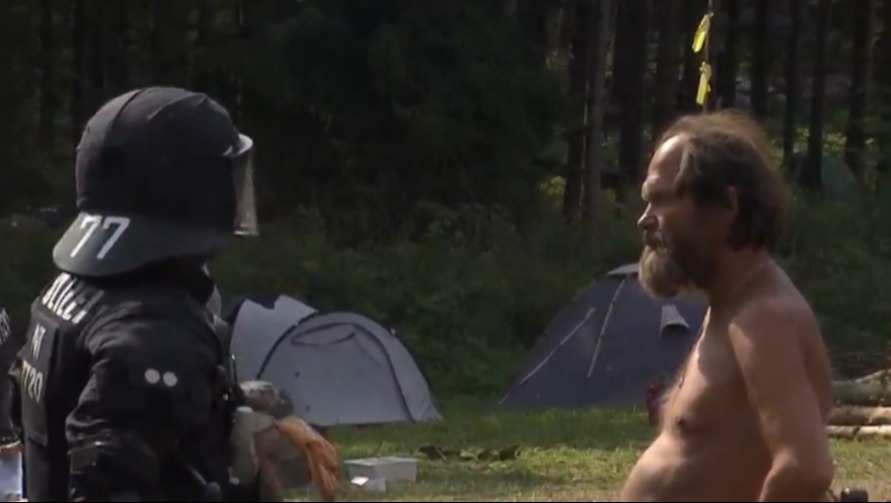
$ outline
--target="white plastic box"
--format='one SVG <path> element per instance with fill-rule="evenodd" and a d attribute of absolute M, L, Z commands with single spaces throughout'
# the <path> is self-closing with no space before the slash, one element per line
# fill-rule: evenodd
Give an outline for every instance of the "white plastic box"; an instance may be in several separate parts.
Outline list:
<path fill-rule="evenodd" d="M 416 458 L 391 456 L 389 457 L 378 457 L 347 460 L 345 464 L 350 478 L 363 477 L 372 480 L 381 478 L 387 481 L 402 481 L 415 482 L 417 478 L 418 462 Z"/>

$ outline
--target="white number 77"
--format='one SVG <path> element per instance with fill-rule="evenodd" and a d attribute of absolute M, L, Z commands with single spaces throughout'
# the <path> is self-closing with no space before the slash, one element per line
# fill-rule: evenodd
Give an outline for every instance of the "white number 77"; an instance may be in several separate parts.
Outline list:
<path fill-rule="evenodd" d="M 130 219 L 126 217 L 114 216 L 106 216 L 88 215 L 83 218 L 80 226 L 81 230 L 87 228 L 86 232 L 78 243 L 70 253 L 70 257 L 75 257 L 100 226 L 105 230 L 113 226 L 115 227 L 113 233 L 102 246 L 98 252 L 96 258 L 100 260 L 104 258 L 120 238 L 130 224 Z"/>

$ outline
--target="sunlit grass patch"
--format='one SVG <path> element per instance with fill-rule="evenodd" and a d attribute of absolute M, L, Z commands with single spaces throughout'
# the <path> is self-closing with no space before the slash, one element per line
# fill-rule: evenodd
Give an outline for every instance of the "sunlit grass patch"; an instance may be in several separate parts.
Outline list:
<path fill-rule="evenodd" d="M 614 501 L 628 471 L 653 435 L 642 411 L 553 411 L 524 413 L 501 410 L 469 401 L 446 404 L 442 410 L 447 419 L 442 423 L 427 425 L 395 425 L 377 428 L 340 430 L 332 433 L 344 460 L 359 457 L 395 455 L 415 456 L 420 459 L 417 483 L 388 483 L 387 492 L 382 494 L 347 488 L 346 476 L 339 500 L 347 501 Z M 891 442 L 860 442 L 832 441 L 838 465 L 836 488 L 851 486 L 868 488 L 873 501 L 891 498 L 891 484 L 888 480 L 888 468 L 891 464 Z M 505 461 L 482 461 L 474 459 L 482 451 L 495 452 L 519 445 L 518 458 Z M 418 450 L 431 444 L 460 458 L 443 461 L 430 461 Z"/>

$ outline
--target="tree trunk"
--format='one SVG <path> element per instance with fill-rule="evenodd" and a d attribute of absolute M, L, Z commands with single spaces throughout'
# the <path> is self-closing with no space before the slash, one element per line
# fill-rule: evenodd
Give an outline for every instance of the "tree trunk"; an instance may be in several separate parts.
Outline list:
<path fill-rule="evenodd" d="M 89 48 L 90 88 L 88 99 L 89 109 L 96 110 L 108 97 L 106 93 L 106 56 L 108 45 L 110 41 L 107 35 L 109 0 L 94 0 L 90 9 L 87 27 L 90 38 Z"/>
<path fill-rule="evenodd" d="M 69 102 L 71 121 L 71 139 L 74 146 L 78 144 L 84 124 L 84 91 L 86 74 L 84 61 L 85 45 L 85 0 L 72 0 L 73 18 L 72 38 L 72 61 L 70 90 L 71 94 Z"/>
<path fill-rule="evenodd" d="M 235 7 L 235 12 L 236 24 L 240 36 L 247 36 L 253 24 L 256 23 L 256 19 L 251 14 L 254 9 L 257 5 L 256 3 L 248 4 L 246 0 L 236 0 Z M 235 97 L 234 109 L 231 113 L 236 123 L 244 123 L 243 118 L 245 95 L 242 76 L 234 73 L 232 79 Z"/>
<path fill-rule="evenodd" d="M 40 5 L 40 93 L 39 124 L 38 128 L 39 134 L 39 143 L 44 154 L 50 154 L 52 150 L 55 127 L 55 118 L 57 113 L 58 101 L 55 91 L 55 47 L 53 19 L 53 0 L 41 0 Z"/>
<path fill-rule="evenodd" d="M 110 81 L 110 86 L 113 90 L 114 95 L 128 91 L 130 79 L 130 59 L 129 55 L 130 39 L 129 35 L 130 23 L 129 19 L 130 13 L 130 0 L 115 0 L 112 5 L 111 11 L 111 30 L 113 34 L 113 40 L 112 49 L 109 53 L 109 66 L 111 74 Z"/>
<path fill-rule="evenodd" d="M 570 224 L 578 222 L 582 213 L 583 176 L 585 160 L 585 144 L 588 103 L 587 95 L 588 81 L 588 37 L 590 30 L 590 16 L 591 8 L 588 0 L 576 0 L 571 16 L 572 20 L 568 24 L 571 31 L 569 70 L 569 92 L 576 107 L 577 127 L 573 127 L 567 134 L 566 173 L 566 180 L 563 192 L 563 219 Z"/>
<path fill-rule="evenodd" d="M 799 47 L 805 7 L 805 0 L 789 0 L 788 5 L 791 20 L 791 24 L 786 42 L 785 95 L 786 100 L 785 104 L 783 134 L 783 162 L 786 169 L 792 170 L 794 166 L 794 158 L 798 124 L 798 114 L 800 78 L 799 63 Z"/>
<path fill-rule="evenodd" d="M 616 55 L 623 59 L 624 74 L 617 90 L 619 95 L 622 115 L 620 130 L 619 159 L 619 167 L 626 182 L 633 185 L 638 182 L 643 160 L 645 119 L 644 114 L 646 103 L 646 72 L 648 60 L 648 33 L 650 0 L 623 0 L 620 4 L 618 30 L 626 33 L 623 44 L 625 49 Z"/>
<path fill-rule="evenodd" d="M 828 37 L 832 0 L 819 0 L 817 11 L 817 17 L 814 28 L 816 32 L 816 49 L 812 77 L 811 115 L 809 128 L 807 157 L 800 172 L 799 181 L 802 187 L 818 192 L 822 190 L 822 175 L 824 114 L 825 102 Z"/>
<path fill-rule="evenodd" d="M 828 435 L 833 438 L 852 440 L 865 440 L 886 439 L 891 440 L 891 426 L 827 426 Z"/>
<path fill-rule="evenodd" d="M 874 407 L 884 407 L 891 406 L 891 370 L 884 370 L 856 379 L 837 381 L 833 382 L 833 392 L 836 402 L 843 405 Z"/>
<path fill-rule="evenodd" d="M 725 42 L 724 49 L 720 57 L 720 62 L 717 72 L 717 92 L 719 96 L 721 107 L 726 108 L 731 108 L 736 106 L 737 79 L 740 61 L 740 0 L 726 0 L 727 16 L 727 25 L 725 33 Z"/>
<path fill-rule="evenodd" d="M 566 14 L 567 8 L 565 0 L 560 5 L 552 6 L 546 10 L 545 31 L 545 46 L 546 64 L 552 68 L 559 68 L 563 70 L 568 68 L 569 38 L 567 31 L 568 20 Z"/>
<path fill-rule="evenodd" d="M 587 109 L 587 79 L 589 58 L 587 37 L 591 35 L 590 0 L 576 0 L 569 25 L 571 32 L 571 59 L 569 65 L 570 94 L 577 108 L 578 127 L 571 128 L 567 135 L 568 149 L 567 155 L 563 207 L 564 220 L 571 224 L 579 221 L 581 216 L 583 188 L 583 168 L 585 161 L 585 139 L 587 135 L 586 123 Z"/>
<path fill-rule="evenodd" d="M 189 64 L 191 53 L 191 47 L 188 40 L 188 4 L 184 2 L 171 2 L 157 1 L 152 4 L 152 62 L 154 79 L 156 83 L 179 86 L 187 86 L 190 81 Z"/>
<path fill-rule="evenodd" d="M 880 8 L 881 24 L 881 30 L 876 49 L 875 83 L 877 87 L 879 106 L 879 122 L 884 125 L 879 131 L 878 142 L 880 156 L 876 170 L 882 173 L 888 171 L 891 166 L 891 129 L 886 125 L 891 124 L 891 1 L 883 1 Z"/>
<path fill-rule="evenodd" d="M 845 158 L 848 165 L 858 179 L 863 183 L 865 174 L 866 118 L 870 86 L 873 36 L 873 20 L 875 13 L 875 5 L 873 0 L 859 0 L 857 8 L 853 9 L 855 21 L 853 29 L 852 52 L 852 77 L 850 93 L 850 104 L 845 147 Z"/>
<path fill-rule="evenodd" d="M 613 49 L 612 70 L 609 91 L 609 96 L 613 102 L 620 106 L 622 101 L 622 90 L 626 84 L 628 69 L 628 41 L 630 34 L 628 29 L 625 29 L 625 22 L 628 17 L 626 14 L 630 8 L 625 4 L 629 1 L 633 2 L 636 0 L 618 0 L 615 9 L 615 34 L 613 44 Z"/>
<path fill-rule="evenodd" d="M 652 135 L 655 139 L 662 131 L 675 117 L 677 110 L 677 96 L 679 80 L 680 50 L 680 32 L 682 0 L 661 0 L 661 14 L 657 52 L 655 101 L 653 113 Z"/>
<path fill-rule="evenodd" d="M 756 0 L 755 7 L 755 25 L 752 35 L 752 67 L 751 90 L 751 107 L 755 115 L 761 119 L 767 118 L 768 110 L 769 77 L 770 57 L 770 32 L 769 28 L 770 18 L 770 0 Z"/>
<path fill-rule="evenodd" d="M 224 95 L 219 90 L 220 86 L 214 77 L 215 72 L 220 70 L 211 68 L 206 59 L 208 51 L 213 45 L 216 39 L 213 23 L 215 12 L 210 0 L 198 0 L 197 24 L 196 37 L 193 47 L 195 68 L 191 78 L 191 85 L 198 90 L 217 96 Z"/>
<path fill-rule="evenodd" d="M 586 152 L 585 217 L 586 222 L 593 225 L 596 219 L 600 202 L 601 182 L 604 160 L 604 138 L 603 117 L 606 94 L 605 82 L 610 25 L 611 0 L 589 0 L 593 10 L 591 24 L 593 31 L 589 37 L 589 56 L 591 57 L 589 85 L 590 92 L 588 105 L 589 133 Z"/>
<path fill-rule="evenodd" d="M 872 407 L 850 406 L 840 406 L 832 409 L 829 419 L 829 424 L 839 426 L 872 426 L 891 425 L 891 407 Z"/>

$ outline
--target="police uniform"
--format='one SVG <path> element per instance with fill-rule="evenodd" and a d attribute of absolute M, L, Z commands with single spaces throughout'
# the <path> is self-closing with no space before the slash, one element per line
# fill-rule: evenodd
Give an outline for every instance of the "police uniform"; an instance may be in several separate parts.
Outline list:
<path fill-rule="evenodd" d="M 15 381 L 6 373 L 11 371 L 22 343 L 19 339 L 13 336 L 10 319 L 6 310 L 0 305 L 0 445 L 12 443 L 19 440 L 19 433 L 16 429 L 15 407 Z"/>
<path fill-rule="evenodd" d="M 152 87 L 130 91 L 107 102 L 87 123 L 75 156 L 78 216 L 54 248 L 53 258 L 59 272 L 32 303 L 31 319 L 22 351 L 21 391 L 27 491 L 30 501 L 209 501 L 224 498 L 228 489 L 227 438 L 233 404 L 226 373 L 228 355 L 214 328 L 214 316 L 205 308 L 215 286 L 202 267 L 217 253 L 231 234 L 256 234 L 252 177 L 252 139 L 238 132 L 225 109 L 205 95 L 176 88 Z"/>
<path fill-rule="evenodd" d="M 20 398 L 18 391 L 17 369 L 15 364 L 17 360 L 17 354 L 23 343 L 22 338 L 12 330 L 10 317 L 5 309 L 0 305 L 0 445 L 8 445 L 17 444 L 22 440 Z M 8 492 L 0 496 L 7 499 L 24 496 L 24 492 L 20 491 L 18 495 Z M 20 458 L 14 458 L 13 462 L 20 462 Z"/>

